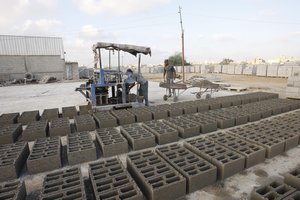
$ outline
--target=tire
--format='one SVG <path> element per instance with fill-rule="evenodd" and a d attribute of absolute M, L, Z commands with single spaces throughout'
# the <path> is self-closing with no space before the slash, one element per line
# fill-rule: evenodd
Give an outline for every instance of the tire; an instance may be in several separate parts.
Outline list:
<path fill-rule="evenodd" d="M 196 98 L 199 99 L 201 98 L 201 93 L 199 92 L 196 93 Z"/>
<path fill-rule="evenodd" d="M 164 95 L 163 98 L 164 101 L 167 101 L 168 97 L 167 95 Z"/>
<path fill-rule="evenodd" d="M 211 95 L 210 94 L 206 94 L 206 99 L 210 99 L 211 97 Z"/>
<path fill-rule="evenodd" d="M 33 74 L 29 72 L 26 72 L 25 74 L 25 78 L 28 80 L 32 80 L 33 78 Z"/>

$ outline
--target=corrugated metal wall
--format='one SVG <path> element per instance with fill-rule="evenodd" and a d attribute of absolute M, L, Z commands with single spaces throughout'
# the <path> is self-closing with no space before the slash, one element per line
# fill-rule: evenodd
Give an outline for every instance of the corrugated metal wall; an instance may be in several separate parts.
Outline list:
<path fill-rule="evenodd" d="M 0 55 L 59 55 L 63 60 L 64 58 L 64 54 L 63 43 L 62 38 L 54 37 L 48 37 L 26 36 L 20 36 L 4 35 L 0 35 Z"/>

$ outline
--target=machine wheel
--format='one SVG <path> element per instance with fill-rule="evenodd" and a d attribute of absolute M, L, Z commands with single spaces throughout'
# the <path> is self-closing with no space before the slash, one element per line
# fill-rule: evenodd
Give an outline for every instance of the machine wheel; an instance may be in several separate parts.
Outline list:
<path fill-rule="evenodd" d="M 163 98 L 164 101 L 167 101 L 168 97 L 167 95 L 164 95 Z"/>
<path fill-rule="evenodd" d="M 178 96 L 174 96 L 173 99 L 174 102 L 177 102 L 178 100 Z"/>
<path fill-rule="evenodd" d="M 196 93 L 196 98 L 199 99 L 201 98 L 201 93 L 199 92 Z"/>
<path fill-rule="evenodd" d="M 210 99 L 211 98 L 211 94 L 206 94 L 206 99 Z"/>

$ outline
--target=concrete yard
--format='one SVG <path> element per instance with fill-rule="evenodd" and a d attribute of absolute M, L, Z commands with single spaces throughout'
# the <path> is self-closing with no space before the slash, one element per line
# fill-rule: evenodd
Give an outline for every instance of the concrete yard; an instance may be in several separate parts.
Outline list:
<path fill-rule="evenodd" d="M 294 148 L 254 166 L 240 172 L 224 180 L 211 185 L 207 186 L 201 190 L 196 191 L 185 196 L 184 199 L 191 200 L 203 199 L 206 200 L 246 200 L 250 198 L 250 194 L 254 187 L 270 182 L 270 180 L 283 180 L 282 174 L 300 165 L 300 145 Z M 39 84 L 15 85 L 4 87 L 0 87 L 0 115 L 4 113 L 20 112 L 21 113 L 25 111 L 39 110 L 41 114 L 44 109 L 59 108 L 60 114 L 62 111 L 62 107 L 73 106 L 78 107 L 88 103 L 80 93 L 74 89 L 84 82 L 79 80 L 78 82 L 60 82 L 48 84 Z M 212 75 L 207 76 L 212 79 L 220 79 L 227 83 L 237 87 L 246 87 L 247 91 L 237 92 L 223 90 L 213 93 L 212 97 L 226 96 L 246 93 L 254 91 L 263 91 L 279 93 L 280 99 L 285 96 L 286 79 L 282 78 L 268 78 L 244 76 Z M 25 175 L 24 169 L 19 179 L 26 181 L 27 199 L 36 199 L 42 188 L 42 184 L 46 173 L 42 173 L 35 175 Z M 155 75 L 151 79 L 146 75 L 149 80 L 149 97 L 150 105 L 154 105 L 166 103 L 163 99 L 166 90 L 159 87 L 158 81 L 161 81 L 161 76 Z M 194 92 L 198 92 L 198 88 L 190 88 L 179 95 L 179 101 L 196 100 Z M 85 180 L 88 176 L 88 163 L 83 163 L 79 165 Z M 67 137 L 62 135 L 62 150 L 66 154 Z M 118 156 L 126 167 L 126 153 Z M 96 131 L 91 131 L 92 140 L 96 139 Z M 62 160 L 63 168 L 70 168 L 64 162 Z M 29 142 L 29 147 L 32 151 L 33 142 Z M 91 197 L 90 191 L 87 191 L 87 197 Z M 180 139 L 177 143 L 182 143 L 184 139 Z M 62 155 L 62 159 L 66 159 L 67 155 Z M 170 98 L 167 103 L 173 102 Z M 213 132 L 206 135 L 215 134 Z M 221 129 L 223 131 L 228 129 Z"/>

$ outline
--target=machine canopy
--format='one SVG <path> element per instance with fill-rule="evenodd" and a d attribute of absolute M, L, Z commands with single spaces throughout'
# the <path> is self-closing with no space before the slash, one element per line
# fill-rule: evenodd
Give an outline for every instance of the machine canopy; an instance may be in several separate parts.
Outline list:
<path fill-rule="evenodd" d="M 139 53 L 144 53 L 142 54 L 148 55 L 148 53 L 151 57 L 151 51 L 150 47 L 137 46 L 135 45 L 123 44 L 109 43 L 99 42 L 95 44 L 94 43 L 93 48 L 92 46 L 94 52 L 96 53 L 96 50 L 99 49 L 104 48 L 102 49 L 111 50 L 124 51 L 129 53 L 135 56 Z"/>

